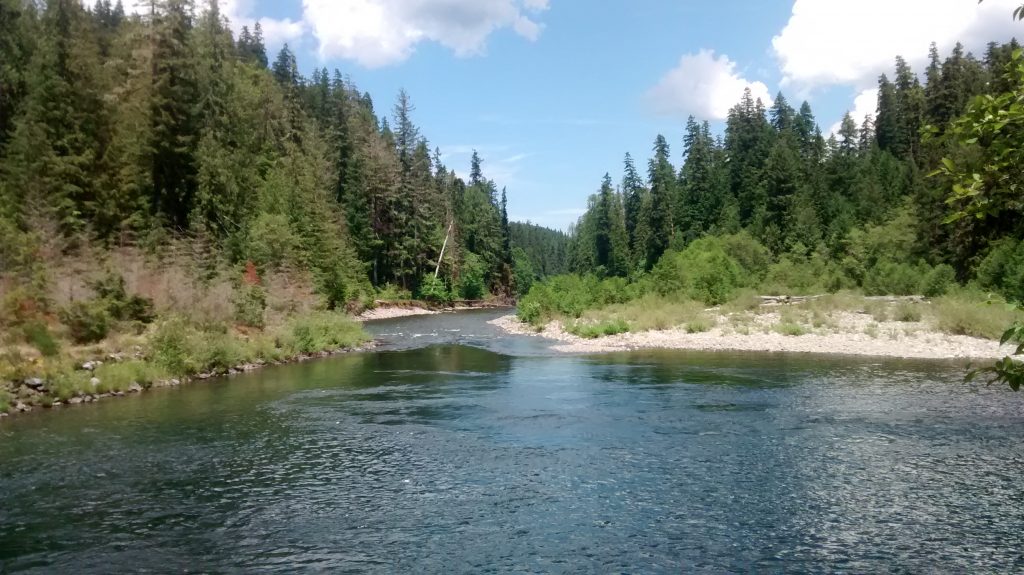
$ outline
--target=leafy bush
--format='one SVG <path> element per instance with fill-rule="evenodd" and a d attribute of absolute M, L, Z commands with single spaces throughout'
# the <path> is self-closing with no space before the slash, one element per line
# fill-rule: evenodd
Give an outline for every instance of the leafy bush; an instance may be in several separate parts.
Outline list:
<path fill-rule="evenodd" d="M 443 304 L 447 304 L 451 303 L 453 298 L 444 281 L 440 278 L 436 277 L 432 274 L 428 274 L 423 277 L 419 287 L 419 296 L 422 300 Z"/>
<path fill-rule="evenodd" d="M 1024 319 L 1024 315 L 1003 302 L 982 302 L 967 295 L 958 293 L 937 298 L 932 304 L 931 309 L 937 328 L 946 333 L 998 340 L 1012 321 Z"/>
<path fill-rule="evenodd" d="M 866 294 L 871 295 L 915 295 L 921 283 L 922 268 L 903 263 L 897 263 L 890 261 L 881 261 L 868 270 L 864 278 L 863 287 Z"/>
<path fill-rule="evenodd" d="M 822 282 L 824 266 L 817 257 L 807 258 L 791 254 L 784 256 L 777 262 L 769 267 L 762 288 L 768 295 L 802 295 L 823 290 Z"/>
<path fill-rule="evenodd" d="M 331 312 L 317 312 L 296 318 L 290 322 L 287 345 L 287 349 L 296 354 L 308 354 L 353 347 L 366 341 L 367 337 L 361 326 L 345 315 Z"/>
<path fill-rule="evenodd" d="M 901 302 L 893 309 L 893 320 L 900 322 L 920 322 L 923 315 L 920 305 L 908 302 Z"/>
<path fill-rule="evenodd" d="M 980 285 L 985 289 L 997 292 L 1010 301 L 1024 302 L 1024 241 L 1019 242 L 1011 239 L 1007 239 L 997 244 L 989 253 L 977 268 L 977 278 Z"/>
<path fill-rule="evenodd" d="M 706 318 L 700 318 L 691 321 L 686 324 L 686 332 L 692 334 L 709 332 L 714 326 L 714 322 Z"/>
<path fill-rule="evenodd" d="M 802 325 L 795 323 L 784 322 L 776 325 L 773 328 L 776 332 L 786 336 L 798 337 L 808 334 L 807 330 Z"/>
<path fill-rule="evenodd" d="M 630 330 L 629 324 L 620 319 L 615 319 L 596 323 L 574 322 L 567 327 L 568 331 L 573 334 L 586 339 L 595 339 L 600 337 L 616 335 L 623 333 L 628 333 Z"/>
<path fill-rule="evenodd" d="M 22 331 L 26 342 L 35 348 L 45 357 L 54 357 L 58 355 L 60 351 L 60 344 L 54 336 L 45 322 L 37 320 L 33 320 L 22 325 Z"/>
<path fill-rule="evenodd" d="M 149 388 L 155 383 L 168 377 L 168 373 L 156 365 L 142 360 L 130 360 L 123 362 L 116 362 L 106 363 L 96 368 L 94 374 L 101 382 L 102 387 L 108 391 L 127 391 L 133 383 L 145 388 Z"/>
<path fill-rule="evenodd" d="M 738 234 L 723 236 L 721 240 L 725 253 L 735 260 L 741 267 L 746 278 L 745 285 L 749 288 L 760 283 L 765 277 L 772 262 L 771 252 L 746 231 L 742 231 Z"/>
<path fill-rule="evenodd" d="M 487 292 L 487 288 L 485 278 L 486 272 L 486 268 L 483 262 L 479 256 L 471 252 L 466 252 L 464 257 L 459 279 L 458 284 L 458 291 L 462 299 L 469 300 L 478 300 L 483 298 Z"/>
<path fill-rule="evenodd" d="M 106 338 L 110 329 L 111 318 L 106 303 L 100 299 L 92 301 L 79 301 L 73 302 L 67 307 L 60 311 L 60 320 L 68 327 L 69 335 L 76 344 L 87 344 L 96 343 Z"/>
<path fill-rule="evenodd" d="M 411 292 L 393 284 L 388 283 L 377 289 L 376 299 L 383 301 L 393 302 L 394 301 L 407 301 L 412 299 L 412 294 Z"/>
<path fill-rule="evenodd" d="M 172 375 L 185 376 L 196 372 L 196 364 L 192 357 L 194 342 L 197 336 L 196 330 L 191 327 L 182 317 L 172 317 L 160 323 L 149 340 L 149 356 L 156 365 L 162 368 Z"/>
<path fill-rule="evenodd" d="M 243 283 L 236 288 L 233 300 L 235 320 L 241 325 L 262 329 L 265 325 L 265 312 L 267 305 L 267 296 L 266 291 L 262 286 Z"/>
<path fill-rule="evenodd" d="M 596 307 L 600 283 L 595 276 L 562 275 L 553 277 L 541 283 L 534 285 L 529 294 L 520 300 L 519 309 L 519 318 L 534 325 L 542 325 L 557 317 L 578 318 L 587 310 Z"/>
<path fill-rule="evenodd" d="M 956 280 L 955 270 L 951 266 L 944 264 L 940 264 L 929 271 L 924 277 L 920 285 L 920 293 L 927 297 L 932 298 L 946 295 L 955 284 Z"/>
<path fill-rule="evenodd" d="M 667 252 L 652 270 L 651 278 L 658 293 L 665 296 L 672 295 L 682 296 L 701 301 L 708 305 L 719 305 L 729 300 L 737 288 L 744 286 L 744 275 L 741 266 L 725 252 L 721 240 L 709 237 L 694 241 L 684 252 Z"/>
<path fill-rule="evenodd" d="M 293 233 L 287 217 L 281 214 L 260 213 L 253 221 L 249 228 L 245 257 L 255 263 L 262 269 L 278 267 L 288 262 L 293 256 L 300 243 Z"/>
<path fill-rule="evenodd" d="M 92 289 L 96 292 L 96 299 L 98 303 L 106 307 L 107 312 L 112 319 L 119 321 L 135 321 L 145 324 L 151 323 L 155 318 L 154 308 L 152 300 L 136 295 L 128 295 L 125 286 L 125 282 L 122 276 L 115 272 L 111 272 L 91 284 Z"/>

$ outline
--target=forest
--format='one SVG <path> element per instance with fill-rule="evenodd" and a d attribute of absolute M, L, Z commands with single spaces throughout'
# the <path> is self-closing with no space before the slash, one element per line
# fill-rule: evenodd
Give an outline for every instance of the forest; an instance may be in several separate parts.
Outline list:
<path fill-rule="evenodd" d="M 448 168 L 415 124 L 413 100 L 403 90 L 385 111 L 340 70 L 316 69 L 306 78 L 287 44 L 276 56 L 268 55 L 259 23 L 234 35 L 217 1 L 150 0 L 129 14 L 121 1 L 99 0 L 90 8 L 78 0 L 0 0 L 0 332 L 0 381 L 15 381 L 42 373 L 50 380 L 70 382 L 49 399 L 72 396 L 85 383 L 72 367 L 86 358 L 136 348 L 139 364 L 104 379 L 124 383 L 158 379 L 142 373 L 155 366 L 160 376 L 180 376 L 356 344 L 363 337 L 341 312 L 357 312 L 382 300 L 422 299 L 442 306 L 455 300 L 511 299 L 545 274 L 563 272 L 569 237 L 562 233 L 507 220 L 507 191 L 485 176 L 485 160 L 474 152 L 467 181 Z M 8 402 L 0 388 L 0 413 Z"/>
<path fill-rule="evenodd" d="M 289 266 L 312 270 L 316 288 L 331 307 L 373 297 L 373 288 L 389 285 L 404 291 L 437 293 L 435 270 L 453 297 L 477 300 L 487 293 L 513 296 L 515 269 L 506 194 L 484 176 L 482 159 L 475 154 L 467 183 L 450 171 L 413 122 L 414 106 L 405 91 L 399 94 L 389 117 L 377 112 L 371 97 L 340 72 L 317 69 L 308 79 L 299 72 L 295 56 L 286 45 L 270 62 L 259 25 L 234 37 L 215 0 L 198 9 L 188 0 L 152 0 L 142 16 L 127 15 L 122 4 L 100 0 L 91 11 L 75 0 L 53 0 L 40 5 L 20 0 L 0 2 L 1 84 L 0 113 L 0 245 L 0 273 L 31 279 L 41 244 L 69 253 L 85 244 L 161 246 L 168 240 L 186 238 L 206 243 L 230 264 L 253 263 L 261 271 Z M 518 232 L 518 242 L 556 240 L 544 246 L 519 243 L 520 270 L 545 270 L 561 248 L 558 236 Z M 447 252 L 438 266 L 447 235 Z"/>
<path fill-rule="evenodd" d="M 577 333 L 592 337 L 660 325 L 682 303 L 681 318 L 693 317 L 692 311 L 737 301 L 753 293 L 791 295 L 848 292 L 870 296 L 924 296 L 942 298 L 934 308 L 944 332 L 1018 341 L 1024 329 L 1003 333 L 1013 318 L 1020 318 L 1011 303 L 1024 301 L 1024 205 L 1021 201 L 1021 145 L 1024 140 L 1024 62 L 1017 40 L 1004 44 L 990 43 L 980 58 L 957 45 L 943 58 L 933 43 L 922 77 L 900 56 L 892 72 L 878 77 L 878 111 L 859 124 L 847 113 L 835 134 L 824 135 L 807 101 L 795 108 L 780 92 L 768 106 L 748 91 L 729 112 L 723 135 L 713 133 L 710 124 L 691 117 L 684 128 L 679 165 L 674 165 L 670 141 L 657 135 L 645 171 L 627 153 L 618 185 L 607 173 L 574 229 L 567 262 L 573 275 L 551 278 L 520 301 L 519 317 L 539 327 L 556 318 L 564 318 Z M 708 327 L 690 320 L 696 331 Z"/>

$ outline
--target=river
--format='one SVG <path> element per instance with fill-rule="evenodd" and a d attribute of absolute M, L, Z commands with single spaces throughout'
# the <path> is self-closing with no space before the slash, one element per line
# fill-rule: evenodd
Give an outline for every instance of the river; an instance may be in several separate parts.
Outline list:
<path fill-rule="evenodd" d="M 542 339 L 506 336 L 485 323 L 500 313 L 491 311 L 383 321 L 369 327 L 385 343 L 378 352 L 353 354 L 48 413 L 10 418 L 0 426 L 0 573 L 229 572 L 429 573 L 930 572 L 1011 572 L 1024 570 L 1024 493 L 1020 479 L 1024 454 L 1024 399 L 1001 388 L 964 385 L 960 368 L 947 363 L 779 355 L 646 352 L 589 357 L 554 354 Z"/>

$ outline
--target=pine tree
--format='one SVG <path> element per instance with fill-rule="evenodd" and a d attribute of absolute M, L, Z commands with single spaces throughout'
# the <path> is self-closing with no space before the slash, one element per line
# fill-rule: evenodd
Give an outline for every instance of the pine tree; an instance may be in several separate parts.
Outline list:
<path fill-rule="evenodd" d="M 194 103 L 198 101 L 195 61 L 190 44 L 192 3 L 187 0 L 154 0 L 151 13 L 152 71 L 153 88 L 150 102 L 152 126 L 151 131 L 153 203 L 156 212 L 174 226 L 184 229 L 188 227 L 188 217 L 193 205 L 196 187 L 195 153 L 198 142 L 199 124 Z"/>
<path fill-rule="evenodd" d="M 624 174 L 621 187 L 624 198 L 624 225 L 627 231 L 628 246 L 634 255 L 629 260 L 635 264 L 635 258 L 642 257 L 646 252 L 644 244 L 638 244 L 638 230 L 643 198 L 646 192 L 641 178 L 637 170 L 632 156 L 627 152 L 624 159 Z"/>
<path fill-rule="evenodd" d="M 652 267 L 661 257 L 668 248 L 674 234 L 673 213 L 676 201 L 675 171 L 670 162 L 670 150 L 668 142 L 662 135 L 658 135 L 654 145 L 654 156 L 649 163 L 650 204 L 646 213 L 640 217 L 646 219 L 649 235 L 647 239 L 646 262 L 648 268 Z"/>

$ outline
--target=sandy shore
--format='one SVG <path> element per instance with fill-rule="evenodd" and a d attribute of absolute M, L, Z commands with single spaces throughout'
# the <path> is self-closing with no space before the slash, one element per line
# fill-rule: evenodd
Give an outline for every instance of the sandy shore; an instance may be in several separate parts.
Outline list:
<path fill-rule="evenodd" d="M 821 329 L 799 336 L 784 335 L 771 330 L 770 326 L 778 321 L 778 314 L 761 314 L 751 326 L 736 330 L 727 317 L 718 316 L 716 327 L 704 333 L 689 333 L 684 329 L 629 333 L 592 339 L 585 339 L 566 332 L 560 322 L 551 322 L 539 333 L 511 314 L 490 322 L 510 333 L 541 336 L 558 341 L 553 350 L 569 353 L 598 353 L 647 349 L 815 353 L 923 359 L 988 359 L 1001 358 L 1013 352 L 1008 345 L 1000 349 L 999 342 L 965 336 L 957 336 L 936 332 L 923 323 L 875 322 L 866 314 L 842 313 L 837 316 L 837 327 Z"/>
<path fill-rule="evenodd" d="M 381 306 L 364 312 L 355 318 L 358 321 L 368 321 L 417 316 L 438 314 L 439 312 L 416 306 L 408 307 L 385 307 Z"/>

